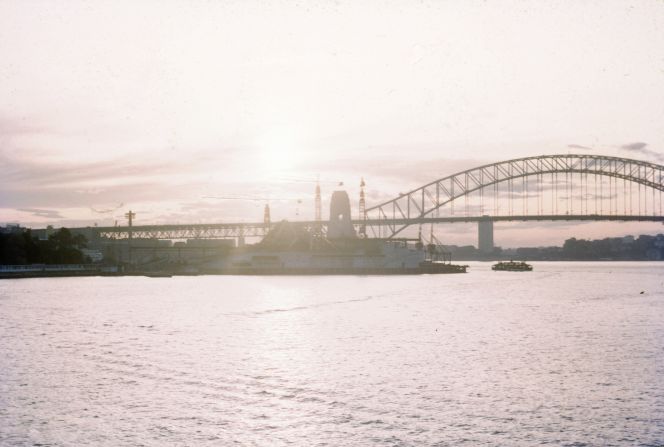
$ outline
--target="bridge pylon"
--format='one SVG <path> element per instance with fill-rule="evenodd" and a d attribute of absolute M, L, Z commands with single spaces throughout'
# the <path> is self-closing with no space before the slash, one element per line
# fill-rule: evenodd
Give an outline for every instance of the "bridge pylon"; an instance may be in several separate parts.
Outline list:
<path fill-rule="evenodd" d="M 493 221 L 490 216 L 484 215 L 481 220 L 478 221 L 478 249 L 481 253 L 485 254 L 489 254 L 493 252 L 494 248 L 494 236 Z"/>

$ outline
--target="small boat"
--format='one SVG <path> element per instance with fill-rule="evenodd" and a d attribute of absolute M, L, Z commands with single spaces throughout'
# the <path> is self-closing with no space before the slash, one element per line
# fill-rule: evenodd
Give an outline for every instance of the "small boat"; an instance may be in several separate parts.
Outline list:
<path fill-rule="evenodd" d="M 511 260 L 508 262 L 500 262 L 492 266 L 492 270 L 497 271 L 532 271 L 533 266 L 521 261 L 517 262 Z"/>

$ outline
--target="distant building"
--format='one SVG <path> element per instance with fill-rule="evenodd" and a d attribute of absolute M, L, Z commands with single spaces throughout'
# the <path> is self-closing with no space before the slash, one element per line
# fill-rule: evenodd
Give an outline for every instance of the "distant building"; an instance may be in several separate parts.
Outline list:
<path fill-rule="evenodd" d="M 0 227 L 0 233 L 5 234 L 16 234 L 21 232 L 25 229 L 18 224 L 7 224 L 6 226 L 2 227 Z"/>
<path fill-rule="evenodd" d="M 646 258 L 649 260 L 657 261 L 661 261 L 663 259 L 662 254 L 662 250 L 658 248 L 651 248 L 646 251 Z"/>
<path fill-rule="evenodd" d="M 657 236 L 656 234 L 654 246 L 661 249 L 664 249 L 664 235 L 662 234 L 658 234 Z"/>
<path fill-rule="evenodd" d="M 218 248 L 220 247 L 231 248 L 235 247 L 235 239 L 187 239 L 186 243 L 186 247 L 192 248 Z"/>
<path fill-rule="evenodd" d="M 487 216 L 486 220 L 480 220 L 478 224 L 478 250 L 482 253 L 488 254 L 493 252 L 494 248 L 493 231 L 493 221 Z"/>
<path fill-rule="evenodd" d="M 622 245 L 623 244 L 628 245 L 633 244 L 635 240 L 634 236 L 628 235 L 630 236 L 625 236 L 621 238 Z"/>
<path fill-rule="evenodd" d="M 95 263 L 103 261 L 104 256 L 103 255 L 102 251 L 98 249 L 94 249 L 82 248 L 81 251 L 85 257 L 89 258 L 91 262 Z"/>

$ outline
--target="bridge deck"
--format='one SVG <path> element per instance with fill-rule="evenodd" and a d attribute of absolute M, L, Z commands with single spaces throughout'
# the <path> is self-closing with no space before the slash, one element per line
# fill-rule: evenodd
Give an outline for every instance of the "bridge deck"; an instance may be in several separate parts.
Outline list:
<path fill-rule="evenodd" d="M 96 230 L 101 236 L 121 239 L 128 238 L 130 230 L 133 238 L 183 239 L 210 238 L 260 237 L 265 235 L 267 228 L 263 222 L 243 223 L 182 224 L 172 225 L 146 225 L 129 227 L 125 226 L 111 227 L 97 227 Z M 494 222 L 525 221 L 613 221 L 664 222 L 664 216 L 612 215 L 578 215 L 522 215 L 500 216 L 456 216 L 389 219 L 372 219 L 364 220 L 356 219 L 352 221 L 354 225 L 381 226 L 458 223 L 470 223 L 490 220 Z M 308 221 L 296 221 L 292 223 L 311 228 L 320 225 L 325 226 L 326 222 Z"/>

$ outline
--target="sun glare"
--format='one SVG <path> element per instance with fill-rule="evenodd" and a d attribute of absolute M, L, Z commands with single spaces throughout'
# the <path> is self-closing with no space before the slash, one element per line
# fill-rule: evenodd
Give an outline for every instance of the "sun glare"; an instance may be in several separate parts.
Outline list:
<path fill-rule="evenodd" d="M 258 150 L 259 162 L 264 171 L 271 172 L 286 171 L 291 170 L 299 166 L 303 162 L 304 152 L 300 138 L 292 129 L 284 127 L 272 128 L 262 136 L 258 141 Z"/>

